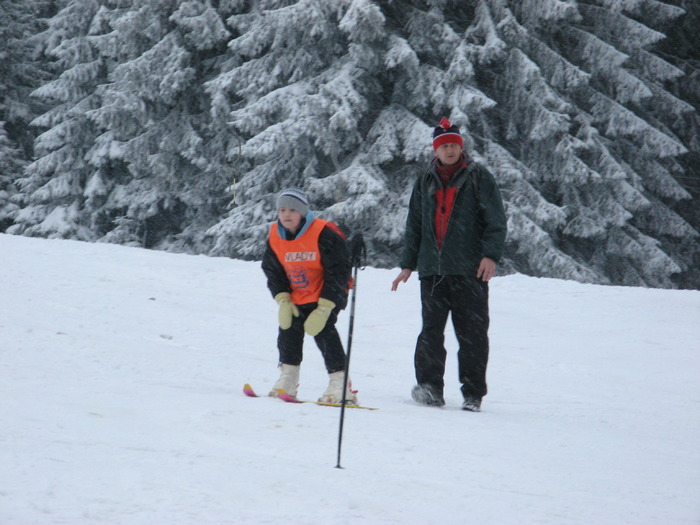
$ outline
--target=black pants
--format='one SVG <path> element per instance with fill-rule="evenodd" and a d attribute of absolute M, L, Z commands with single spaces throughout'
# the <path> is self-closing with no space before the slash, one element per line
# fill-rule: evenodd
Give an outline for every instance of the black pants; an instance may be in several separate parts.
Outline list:
<path fill-rule="evenodd" d="M 292 324 L 290 328 L 285 330 L 279 329 L 278 338 L 278 346 L 280 363 L 294 365 L 300 365 L 303 358 L 303 343 L 305 334 L 303 325 L 307 317 L 316 307 L 316 302 L 304 305 L 299 305 L 300 317 L 292 317 Z M 335 308 L 331 313 L 323 330 L 314 337 L 316 343 L 322 354 L 328 374 L 345 369 L 345 353 L 338 333 L 335 324 L 337 320 L 337 312 Z"/>
<path fill-rule="evenodd" d="M 480 398 L 487 394 L 486 371 L 489 351 L 488 330 L 489 324 L 488 301 L 488 283 L 474 277 L 462 276 L 431 276 L 421 280 L 422 330 L 418 338 L 414 358 L 417 383 L 431 385 L 439 392 L 443 393 L 446 357 L 447 353 L 444 346 L 444 331 L 450 313 L 459 346 L 458 357 L 459 378 L 463 395 Z"/>

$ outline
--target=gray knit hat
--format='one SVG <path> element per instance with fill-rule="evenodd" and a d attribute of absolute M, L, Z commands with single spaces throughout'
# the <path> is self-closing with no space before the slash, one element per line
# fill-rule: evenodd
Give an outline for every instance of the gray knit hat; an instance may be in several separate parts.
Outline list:
<path fill-rule="evenodd" d="M 307 214 L 309 202 L 303 191 L 297 188 L 289 188 L 280 193 L 277 198 L 277 209 L 284 207 L 290 208 L 296 210 L 303 216 Z"/>

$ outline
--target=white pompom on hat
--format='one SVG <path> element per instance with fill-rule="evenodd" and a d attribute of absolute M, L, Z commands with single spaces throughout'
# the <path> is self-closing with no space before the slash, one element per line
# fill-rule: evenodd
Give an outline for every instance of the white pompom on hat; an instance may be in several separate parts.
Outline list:
<path fill-rule="evenodd" d="M 300 213 L 303 217 L 306 215 L 309 207 L 309 203 L 308 199 L 303 191 L 297 188 L 290 188 L 282 191 L 277 198 L 277 210 L 284 207 L 293 209 Z"/>

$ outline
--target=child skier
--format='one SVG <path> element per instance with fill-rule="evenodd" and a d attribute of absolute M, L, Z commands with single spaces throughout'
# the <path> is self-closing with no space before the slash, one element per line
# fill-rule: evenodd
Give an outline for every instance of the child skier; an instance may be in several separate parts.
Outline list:
<path fill-rule="evenodd" d="M 351 269 L 350 255 L 343 235 L 335 224 L 315 217 L 310 210 L 307 196 L 299 189 L 291 188 L 281 192 L 277 198 L 278 220 L 271 225 L 266 248 L 262 262 L 262 268 L 267 278 L 267 286 L 279 306 L 278 315 L 279 326 L 278 341 L 280 377 L 270 390 L 269 396 L 278 396 L 281 390 L 296 398 L 303 351 L 304 334 L 312 335 L 322 354 L 329 377 L 329 384 L 319 401 L 337 403 L 342 401 L 345 360 L 345 353 L 335 326 L 338 312 L 346 307 Z M 346 402 L 356 404 L 357 400 L 348 377 L 346 396 Z"/>

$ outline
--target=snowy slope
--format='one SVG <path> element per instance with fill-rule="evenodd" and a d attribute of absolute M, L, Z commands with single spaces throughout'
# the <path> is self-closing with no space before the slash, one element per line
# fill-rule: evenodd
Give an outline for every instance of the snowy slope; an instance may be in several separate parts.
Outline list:
<path fill-rule="evenodd" d="M 416 407 L 409 395 L 413 381 L 412 352 L 419 326 L 418 285 L 414 277 L 394 294 L 388 290 L 396 272 L 368 268 L 359 274 L 351 373 L 361 401 L 379 411 L 346 410 L 341 469 L 336 469 L 338 409 L 243 397 L 241 386 L 248 381 L 264 394 L 276 377 L 276 310 L 257 263 L 164 253 L 118 246 L 0 236 L 0 524 L 393 524 L 700 524 L 700 292 L 604 287 L 521 276 L 497 277 L 491 285 L 492 342 L 488 394 L 480 415 L 459 410 L 455 338 L 448 333 L 447 408 Z M 299 396 L 315 399 L 327 381 L 318 350 L 308 338 Z M 343 313 L 338 327 L 346 341 L 348 312 Z"/>

